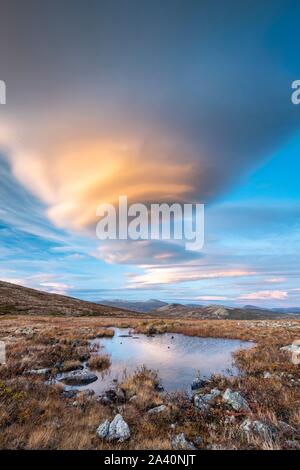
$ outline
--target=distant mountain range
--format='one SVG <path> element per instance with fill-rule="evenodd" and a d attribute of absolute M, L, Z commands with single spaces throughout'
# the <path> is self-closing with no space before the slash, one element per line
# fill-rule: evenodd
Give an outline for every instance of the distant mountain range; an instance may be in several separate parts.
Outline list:
<path fill-rule="evenodd" d="M 293 309 L 264 309 L 254 306 L 249 305 L 244 307 L 231 307 L 219 305 L 210 305 L 206 306 L 191 304 L 184 305 L 179 303 L 168 303 L 154 299 L 139 302 L 119 300 L 103 301 L 98 303 L 89 302 L 61 295 L 41 291 L 1 281 L 0 282 L 0 315 L 10 314 L 37 315 L 88 316 L 117 316 L 126 317 L 142 315 L 149 317 L 166 318 L 222 319 L 263 319 L 290 318 L 299 316 L 299 308 Z"/>
<path fill-rule="evenodd" d="M 142 313 L 148 313 L 161 307 L 168 305 L 168 303 L 154 299 L 150 299 L 146 301 L 129 301 L 117 299 L 112 300 L 102 300 L 96 303 L 104 305 L 112 306 L 114 307 L 127 309 L 135 312 Z"/>
<path fill-rule="evenodd" d="M 243 307 L 231 307 L 220 305 L 210 305 L 206 306 L 190 303 L 191 304 L 169 303 L 160 301 L 155 299 L 151 299 L 146 301 L 127 301 L 115 299 L 110 301 L 101 300 L 101 304 L 114 306 L 115 307 L 125 308 L 129 310 L 141 313 L 146 313 L 152 316 L 167 317 L 177 317 L 207 319 L 273 319 L 281 317 L 284 315 L 296 315 L 300 313 L 300 308 L 288 309 L 267 309 L 251 305 L 247 305 Z"/>

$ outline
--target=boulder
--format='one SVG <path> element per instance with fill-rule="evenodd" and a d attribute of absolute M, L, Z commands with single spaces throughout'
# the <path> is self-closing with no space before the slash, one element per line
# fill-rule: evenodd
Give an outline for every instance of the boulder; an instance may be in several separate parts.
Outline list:
<path fill-rule="evenodd" d="M 223 397 L 224 402 L 229 404 L 235 411 L 245 411 L 249 412 L 251 411 L 249 406 L 247 402 L 242 396 L 239 392 L 234 392 L 230 389 L 229 388 L 224 392 Z"/>
<path fill-rule="evenodd" d="M 106 439 L 107 437 L 109 432 L 110 422 L 107 418 L 97 429 L 96 433 L 99 438 L 102 439 Z"/>
<path fill-rule="evenodd" d="M 117 414 L 109 426 L 108 440 L 112 441 L 113 440 L 117 440 L 118 442 L 122 442 L 130 438 L 130 430 L 128 425 L 123 418 L 121 414 Z"/>
<path fill-rule="evenodd" d="M 116 391 L 113 389 L 109 389 L 105 391 L 105 396 L 111 400 L 111 401 L 115 401 L 117 396 Z"/>
<path fill-rule="evenodd" d="M 219 390 L 215 388 L 210 391 L 210 393 L 200 395 L 198 394 L 194 396 L 194 405 L 199 409 L 203 411 L 208 411 L 213 403 L 214 403 L 216 398 L 221 394 L 220 390 Z"/>
<path fill-rule="evenodd" d="M 97 429 L 96 433 L 99 438 L 104 439 L 108 441 L 112 441 L 115 440 L 119 442 L 122 442 L 130 438 L 130 430 L 128 425 L 123 418 L 121 414 L 117 414 L 111 422 L 107 419 L 103 422 L 100 425 Z"/>
<path fill-rule="evenodd" d="M 97 400 L 103 405 L 106 405 L 107 406 L 112 404 L 112 402 L 110 398 L 105 395 L 101 397 Z"/>
<path fill-rule="evenodd" d="M 270 437 L 271 437 L 275 434 L 276 430 L 274 426 L 268 425 L 262 422 L 257 420 L 253 420 L 253 421 L 248 418 L 244 420 L 240 426 L 240 429 L 248 435 L 252 434 L 257 434 L 265 438 Z"/>
<path fill-rule="evenodd" d="M 62 392 L 62 396 L 66 398 L 73 398 L 77 395 L 78 391 L 79 390 L 74 389 L 68 390 L 69 389 L 64 389 Z"/>
<path fill-rule="evenodd" d="M 93 382 L 97 380 L 98 378 L 96 375 L 86 370 L 76 370 L 63 374 L 63 375 L 60 379 L 60 380 L 68 385 L 85 385 Z"/>
<path fill-rule="evenodd" d="M 172 448 L 178 450 L 196 450 L 196 449 L 193 443 L 187 440 L 184 433 L 181 433 L 174 436 L 171 441 Z"/>
<path fill-rule="evenodd" d="M 208 383 L 207 380 L 201 379 L 200 377 L 196 377 L 192 382 L 191 387 L 192 390 L 197 390 L 204 387 Z"/>
<path fill-rule="evenodd" d="M 293 353 L 300 354 L 300 344 L 291 344 L 287 346 L 285 346 L 280 348 L 280 350 L 287 351 Z"/>
<path fill-rule="evenodd" d="M 156 407 L 155 407 L 149 410 L 148 409 L 148 414 L 159 414 L 167 410 L 167 406 L 165 405 L 161 405 Z"/>
<path fill-rule="evenodd" d="M 51 369 L 47 368 L 43 368 L 39 369 L 32 369 L 25 372 L 26 375 L 33 375 L 46 377 L 50 375 L 51 373 Z"/>
<path fill-rule="evenodd" d="M 270 372 L 266 371 L 265 371 L 263 375 L 264 378 L 267 379 L 272 378 L 272 374 Z"/>
<path fill-rule="evenodd" d="M 197 446 L 201 446 L 205 443 L 204 442 L 201 436 L 197 436 L 197 437 L 193 439 L 194 444 L 196 444 Z"/>

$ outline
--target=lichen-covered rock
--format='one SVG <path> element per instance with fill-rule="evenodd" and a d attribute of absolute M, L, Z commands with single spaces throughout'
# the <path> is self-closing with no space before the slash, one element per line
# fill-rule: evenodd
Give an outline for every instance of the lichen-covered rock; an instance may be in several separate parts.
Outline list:
<path fill-rule="evenodd" d="M 110 423 L 108 435 L 108 440 L 117 440 L 118 442 L 122 442 L 130 438 L 130 430 L 128 425 L 124 419 L 123 418 L 121 414 L 117 414 L 111 423 Z"/>
<path fill-rule="evenodd" d="M 148 409 L 148 414 L 159 414 L 167 410 L 167 409 L 166 405 L 161 405 L 156 407 L 155 407 L 149 410 Z"/>
<path fill-rule="evenodd" d="M 181 433 L 174 436 L 171 441 L 172 448 L 178 450 L 196 450 L 196 449 L 193 443 L 187 440 L 184 433 Z"/>
<path fill-rule="evenodd" d="M 263 375 L 263 376 L 265 379 L 269 379 L 272 378 L 272 374 L 270 372 L 266 371 L 265 371 Z"/>
<path fill-rule="evenodd" d="M 63 374 L 63 376 L 59 379 L 63 382 L 69 385 L 85 385 L 93 382 L 97 380 L 98 379 L 97 375 L 94 374 L 86 370 L 76 370 Z"/>
<path fill-rule="evenodd" d="M 253 434 L 257 434 L 265 438 L 270 437 L 274 435 L 276 431 L 275 427 L 266 424 L 262 422 L 257 420 L 253 420 L 253 421 L 248 418 L 240 425 L 240 429 L 249 435 L 253 433 Z"/>
<path fill-rule="evenodd" d="M 96 433 L 98 437 L 102 439 L 106 439 L 108 435 L 109 432 L 110 422 L 107 418 L 97 429 Z"/>
<path fill-rule="evenodd" d="M 247 411 L 247 412 L 251 411 L 249 406 L 247 402 L 239 392 L 234 392 L 230 389 L 229 388 L 224 392 L 223 397 L 224 402 L 229 404 L 235 411 Z"/>
<path fill-rule="evenodd" d="M 26 375 L 33 375 L 46 377 L 50 375 L 51 373 L 51 369 L 47 368 L 43 368 L 39 369 L 32 369 L 25 372 Z"/>
<path fill-rule="evenodd" d="M 203 411 L 208 411 L 213 403 L 215 402 L 215 399 L 222 393 L 217 389 L 216 388 L 209 391 L 211 392 L 206 394 L 200 395 L 198 394 L 194 396 L 194 406 Z"/>
<path fill-rule="evenodd" d="M 193 390 L 197 390 L 207 385 L 207 381 L 203 379 L 199 378 L 201 377 L 197 377 L 192 381 L 191 388 Z"/>

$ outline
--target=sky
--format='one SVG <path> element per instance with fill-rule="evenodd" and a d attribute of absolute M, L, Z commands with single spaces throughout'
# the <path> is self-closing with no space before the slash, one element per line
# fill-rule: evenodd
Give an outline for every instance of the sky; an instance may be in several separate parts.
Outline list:
<path fill-rule="evenodd" d="M 96 301 L 120 298 L 129 300 L 155 298 L 175 302 L 219 303 L 229 305 L 253 304 L 268 307 L 300 306 L 300 189 L 298 178 L 300 167 L 300 107 L 291 103 L 291 83 L 300 78 L 299 39 L 299 1 L 257 1 L 127 0 L 76 0 L 28 1 L 2 0 L 0 19 L 0 79 L 6 82 L 7 103 L 0 108 L 0 279 L 44 290 Z M 130 202 L 188 202 L 205 204 L 205 244 L 200 252 L 187 251 L 181 241 L 146 240 L 134 241 L 101 241 L 96 238 L 97 208 L 101 203 L 116 203 L 119 195 L 127 195 Z"/>

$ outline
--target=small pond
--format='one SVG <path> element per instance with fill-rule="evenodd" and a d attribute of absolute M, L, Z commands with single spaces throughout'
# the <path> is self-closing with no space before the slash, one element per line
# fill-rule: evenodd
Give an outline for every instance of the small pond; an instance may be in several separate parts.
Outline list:
<path fill-rule="evenodd" d="M 244 349 L 253 347 L 254 343 L 237 340 L 213 338 L 192 337 L 181 334 L 166 333 L 161 335 L 149 336 L 142 334 L 130 334 L 130 330 L 115 328 L 115 336 L 111 338 L 102 338 L 91 341 L 91 345 L 99 344 L 99 354 L 108 353 L 111 358 L 111 367 L 103 372 L 93 372 L 98 376 L 98 380 L 88 385 L 79 388 L 82 389 L 92 389 L 98 395 L 112 386 L 114 379 L 122 380 L 125 370 L 128 375 L 143 365 L 158 372 L 162 384 L 166 391 L 184 390 L 190 391 L 192 382 L 200 369 L 201 377 L 209 377 L 215 373 L 237 375 L 238 371 L 233 365 L 232 353 L 242 348 Z"/>

